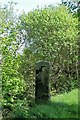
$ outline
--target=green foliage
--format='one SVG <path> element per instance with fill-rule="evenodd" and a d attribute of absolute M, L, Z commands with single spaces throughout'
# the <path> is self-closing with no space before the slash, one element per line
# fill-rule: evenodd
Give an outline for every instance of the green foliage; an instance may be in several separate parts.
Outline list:
<path fill-rule="evenodd" d="M 72 89 L 70 88 L 74 88 L 73 85 L 78 78 L 79 78 L 78 59 L 78 38 L 78 18 L 73 16 L 67 9 L 66 11 L 66 7 L 63 7 L 62 6 L 55 8 L 51 8 L 37 9 L 28 13 L 28 14 L 23 13 L 20 17 L 21 23 L 21 29 L 26 31 L 25 32 L 27 33 L 26 40 L 26 45 L 27 47 L 30 51 L 31 52 L 29 56 L 28 63 L 30 66 L 33 65 L 31 68 L 31 73 L 30 73 L 33 79 L 32 79 L 33 82 L 34 78 L 33 71 L 35 68 L 34 66 L 36 61 L 41 60 L 46 60 L 50 62 L 51 67 L 51 71 L 52 71 L 50 76 L 51 82 L 51 87 L 59 93 L 60 92 L 68 91 Z M 23 63 L 24 65 L 27 58 L 27 52 L 26 54 Z M 31 80 L 31 79 L 32 78 L 28 77 L 29 80 Z M 25 76 L 25 75 L 23 72 L 22 74 Z M 29 71 L 29 67 L 27 70 Z M 25 65 L 24 67 L 26 68 Z M 77 85 L 76 86 L 77 88 Z"/>
<path fill-rule="evenodd" d="M 24 119 L 22 118 L 26 119 L 24 118 L 28 119 L 31 118 L 29 119 L 34 118 L 32 119 L 36 118 L 40 119 L 41 118 L 68 118 L 66 119 L 72 118 L 74 119 L 79 118 L 78 113 L 78 89 L 75 89 L 68 93 L 66 93 L 52 97 L 51 100 L 51 101 L 44 103 L 36 105 L 35 103 L 32 107 L 31 104 L 29 107 L 28 105 L 26 101 L 27 100 L 19 100 L 14 104 L 12 112 L 9 113 L 7 117 L 7 118 L 11 118 L 16 119 L 18 118 L 21 119 L 19 118 Z"/>
<path fill-rule="evenodd" d="M 3 97 L 2 102 L 3 108 L 7 108 L 7 109 L 11 110 L 16 99 L 23 99 L 24 97 L 25 85 L 26 85 L 24 81 L 22 76 L 19 74 L 18 70 L 20 62 L 20 56 L 21 55 L 17 54 L 17 51 L 19 46 L 16 36 L 17 38 L 17 36 L 19 32 L 17 28 L 17 23 L 18 25 L 17 19 L 18 21 L 17 16 L 14 15 L 13 8 L 14 4 L 12 3 L 11 3 L 7 6 L 6 4 L 6 6 L 2 8 L 1 6 L 0 11 L 0 16 L 1 14 L 0 23 L 0 34 L 1 46 L 0 50 L 2 51 L 1 55 L 2 59 L 1 62 L 2 72 L 1 70 L 2 74 L 2 93 Z"/>
<path fill-rule="evenodd" d="M 10 106 L 13 107 L 13 103 L 14 103 L 16 99 L 23 99 L 24 97 L 23 96 L 24 90 L 24 86 L 22 85 L 25 85 L 23 81 L 18 78 L 13 78 L 8 80 L 6 79 L 5 83 L 3 82 L 4 83 L 2 87 L 2 91 L 4 99 L 3 102 L 4 109 L 5 108 L 7 107 L 8 109 Z"/>
<path fill-rule="evenodd" d="M 10 113 L 9 113 L 8 117 L 11 118 L 9 117 L 13 118 L 17 118 L 15 119 L 20 118 L 18 119 L 23 118 L 27 118 L 28 114 L 28 102 L 27 104 L 26 100 L 16 100 L 18 101 L 14 104 L 13 109 L 14 110 Z"/>
<path fill-rule="evenodd" d="M 79 9 L 78 2 L 79 4 L 79 0 L 71 0 L 67 1 L 64 1 L 61 3 L 67 7 L 68 10 L 69 8 L 69 11 L 73 13 L 77 13 Z"/>
<path fill-rule="evenodd" d="M 30 102 L 31 104 L 31 100 L 34 100 L 35 86 L 35 65 L 36 61 L 41 60 L 46 60 L 50 62 L 51 68 L 50 78 L 51 88 L 51 95 L 53 91 L 54 92 L 59 93 L 63 92 L 68 91 L 78 86 L 79 72 L 78 64 L 79 62 L 79 51 L 78 53 L 79 47 L 79 39 L 77 39 L 78 29 L 78 20 L 76 16 L 74 16 L 67 11 L 66 8 L 61 6 L 56 8 L 52 8 L 37 9 L 26 14 L 24 13 L 19 16 L 19 19 L 16 15 L 15 16 L 13 11 L 14 5 L 11 1 L 11 3 L 2 8 L 0 5 L 0 51 L 0 55 L 2 59 L 0 59 L 0 63 L 2 68 L 2 70 L 0 69 L 2 76 L 2 93 L 3 97 L 2 99 L 3 111 L 3 115 L 4 117 L 8 115 L 15 118 L 24 118 L 28 117 L 33 118 L 51 118 L 56 117 L 54 118 L 63 117 L 77 117 L 77 104 L 75 100 L 77 96 L 78 95 L 70 93 L 69 97 L 67 94 L 59 97 L 60 101 L 60 104 L 54 102 L 57 100 L 58 96 L 54 98 L 52 98 L 52 102 L 50 102 L 46 105 L 40 105 L 32 108 L 32 110 L 28 110 L 28 105 L 26 101 Z M 19 49 L 22 54 L 21 47 L 21 45 L 22 47 L 24 42 L 26 47 L 22 55 L 19 54 Z M 61 103 L 63 98 L 67 102 Z M 71 99 L 68 103 L 65 99 Z M 69 98 L 72 94 L 73 98 Z M 74 104 L 70 106 L 69 104 Z"/>
<path fill-rule="evenodd" d="M 35 83 L 35 59 L 30 49 L 26 48 L 28 49 L 24 49 L 24 52 L 22 56 L 21 54 L 21 60 L 20 58 L 21 63 L 20 61 L 20 66 L 18 70 L 21 75 L 22 73 L 25 83 L 26 81 L 26 88 L 25 86 L 26 90 L 26 94 L 25 92 L 27 98 L 30 100 L 30 99 L 34 99 L 34 95 L 35 89 L 34 87 Z"/>

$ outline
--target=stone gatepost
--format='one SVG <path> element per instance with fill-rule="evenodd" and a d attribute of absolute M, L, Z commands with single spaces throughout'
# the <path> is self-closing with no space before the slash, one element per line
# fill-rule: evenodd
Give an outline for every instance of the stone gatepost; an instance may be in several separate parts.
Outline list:
<path fill-rule="evenodd" d="M 35 87 L 36 85 L 35 90 L 35 102 L 37 103 L 47 101 L 50 99 L 50 95 L 49 90 L 50 92 L 49 87 L 49 69 L 50 67 L 49 62 L 45 61 L 38 61 L 36 64 L 36 83 Z"/>

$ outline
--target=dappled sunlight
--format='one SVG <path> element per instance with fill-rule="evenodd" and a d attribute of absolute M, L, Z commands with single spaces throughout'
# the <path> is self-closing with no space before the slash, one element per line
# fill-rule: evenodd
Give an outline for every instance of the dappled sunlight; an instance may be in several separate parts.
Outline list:
<path fill-rule="evenodd" d="M 75 103 L 78 104 L 78 89 L 74 89 L 76 90 L 72 90 L 72 91 L 67 93 L 66 91 L 64 94 L 62 94 L 58 95 L 54 97 L 54 95 L 51 99 L 52 101 L 57 102 L 62 102 L 66 103 L 70 105 Z M 75 96 L 77 97 L 74 97 Z"/>

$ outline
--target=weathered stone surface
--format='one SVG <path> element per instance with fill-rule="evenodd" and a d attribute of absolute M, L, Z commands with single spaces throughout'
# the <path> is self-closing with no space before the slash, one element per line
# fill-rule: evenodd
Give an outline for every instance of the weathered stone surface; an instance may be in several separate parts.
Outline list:
<path fill-rule="evenodd" d="M 49 100 L 50 96 L 49 91 L 49 69 L 50 67 L 49 62 L 45 61 L 38 61 L 36 64 L 36 81 L 35 94 L 35 102 L 38 103 L 36 102 L 41 102 Z"/>

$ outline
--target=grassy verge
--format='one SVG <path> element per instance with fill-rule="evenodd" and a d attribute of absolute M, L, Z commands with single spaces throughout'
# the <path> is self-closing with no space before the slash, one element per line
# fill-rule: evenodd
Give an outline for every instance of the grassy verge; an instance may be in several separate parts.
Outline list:
<path fill-rule="evenodd" d="M 67 93 L 55 96 L 51 98 L 51 101 L 44 104 L 35 105 L 35 106 L 30 108 L 28 111 L 28 117 L 31 118 L 78 118 L 78 89 L 74 89 L 76 90 L 73 90 L 69 93 Z"/>

